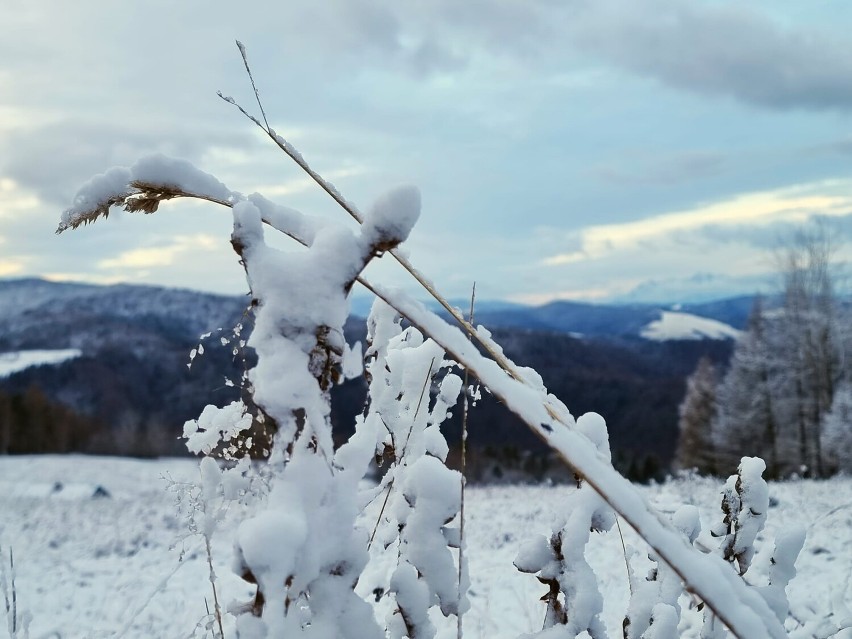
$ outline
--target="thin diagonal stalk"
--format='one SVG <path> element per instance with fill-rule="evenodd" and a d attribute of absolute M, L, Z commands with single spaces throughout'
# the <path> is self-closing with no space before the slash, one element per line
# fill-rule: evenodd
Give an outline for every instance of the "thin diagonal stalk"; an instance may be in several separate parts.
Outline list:
<path fill-rule="evenodd" d="M 246 50 L 243 44 L 239 40 L 235 40 L 241 54 L 245 67 L 247 73 L 251 82 L 260 111 L 267 129 L 269 128 L 268 121 L 261 101 L 259 97 L 259 93 L 252 74 L 249 63 L 248 63 Z"/>
<path fill-rule="evenodd" d="M 269 126 L 261 104 L 261 108 L 265 122 L 261 122 L 233 99 L 218 92 L 219 97 L 238 109 L 257 126 L 321 188 L 347 213 L 361 225 L 364 217 L 353 204 L 344 198 L 340 192 L 311 167 L 301 154 L 289 143 Z M 519 381 L 525 381 L 511 361 L 490 346 L 488 342 L 480 339 L 474 327 L 444 298 L 427 277 L 396 249 L 391 249 L 389 253 L 441 306 L 467 333 L 473 336 L 488 353 L 490 357 L 499 363 L 502 368 Z M 238 42 L 238 46 L 259 104 L 260 100 L 245 52 L 244 46 Z"/>
<path fill-rule="evenodd" d="M 458 583 L 459 599 L 461 599 L 463 572 L 464 552 L 465 508 L 467 433 L 470 400 L 469 395 L 469 369 L 465 367 L 463 387 L 464 398 L 463 403 L 462 429 L 461 438 L 461 474 L 459 524 L 459 552 Z M 474 281 L 472 289 L 469 316 L 469 324 L 473 323 L 476 285 Z M 462 639 L 463 633 L 463 616 L 460 611 L 457 615 L 457 639 Z M 470 333 L 468 337 L 470 342 Z"/>

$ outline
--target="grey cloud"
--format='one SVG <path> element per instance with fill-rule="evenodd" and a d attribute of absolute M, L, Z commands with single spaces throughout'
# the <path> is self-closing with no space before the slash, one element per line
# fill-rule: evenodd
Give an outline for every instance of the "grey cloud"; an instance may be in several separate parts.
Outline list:
<path fill-rule="evenodd" d="M 774 108 L 852 108 L 852 42 L 839 30 L 830 32 L 811 27 L 784 27 L 742 3 L 695 0 L 503 0 L 436 0 L 426 3 L 403 3 L 387 0 L 310 2 L 306 0 L 289 0 L 263 9 L 262 19 L 249 8 L 223 3 L 167 3 L 163 1 L 131 5 L 82 0 L 60 16 L 63 33 L 73 33 L 78 50 L 70 56 L 63 51 L 64 41 L 51 31 L 59 28 L 54 9 L 34 9 L 26 56 L 16 55 L 24 44 L 15 33 L 0 49 L 26 66 L 25 80 L 34 95 L 39 96 L 70 73 L 83 86 L 95 86 L 106 78 L 130 91 L 150 92 L 151 69 L 182 70 L 176 76 L 196 87 L 219 77 L 233 55 L 229 42 L 237 34 L 246 42 L 262 76 L 291 81 L 357 73 L 371 67 L 421 76 L 463 70 L 474 57 L 482 55 L 520 60 L 528 73 L 547 74 L 577 64 L 577 52 L 680 89 L 707 95 L 728 96 L 746 103 Z M 143 57 L 127 45 L 129 25 L 146 24 L 151 39 L 163 45 L 147 49 Z M 188 94 L 186 86 L 165 86 Z M 118 25 L 105 31 L 102 24 Z M 79 58 L 82 48 L 90 53 Z M 166 11 L 171 20 L 160 19 Z"/>
<path fill-rule="evenodd" d="M 295 0 L 280 4 L 272 10 L 272 17 L 281 31 L 275 46 L 275 58 L 281 56 L 296 60 L 303 70 L 320 68 L 322 73 L 358 73 L 371 66 L 421 77 L 458 70 L 464 67 L 468 57 L 453 39 L 444 37 L 453 31 L 453 24 L 445 24 L 427 9 L 413 5 L 380 0 L 367 0 L 355 3 L 347 1 L 320 3 Z M 254 37 L 265 41 L 265 34 L 256 32 Z M 251 47 L 251 39 L 245 42 Z"/>
<path fill-rule="evenodd" d="M 570 42 L 577 47 L 620 67 L 655 79 L 674 87 L 709 95 L 729 96 L 746 103 L 773 108 L 833 108 L 845 110 L 852 109 L 852 43 L 840 34 L 805 28 L 783 28 L 768 18 L 740 5 L 677 0 L 660 0 L 638 3 L 627 0 L 578 0 L 571 4 L 570 15 L 566 21 Z"/>
<path fill-rule="evenodd" d="M 697 272 L 683 277 L 649 279 L 641 283 L 625 294 L 614 297 L 611 301 L 622 303 L 702 303 L 738 295 L 750 295 L 772 289 L 773 275 L 768 270 L 765 274 L 741 276 L 734 276 L 722 273 Z"/>
<path fill-rule="evenodd" d="M 819 156 L 824 155 L 839 155 L 843 156 L 852 155 L 852 138 L 846 138 L 827 143 L 808 147 L 804 149 L 804 152 L 809 155 Z"/>
<path fill-rule="evenodd" d="M 66 120 L 59 123 L 30 129 L 13 131 L 0 140 L 5 159 L 0 166 L 0 174 L 10 177 L 22 186 L 35 191 L 43 201 L 64 206 L 80 184 L 92 176 L 116 165 L 129 165 L 145 154 L 155 152 L 197 161 L 210 145 L 245 146 L 250 140 L 247 136 L 236 134 L 231 135 L 218 132 L 201 132 L 191 128 L 180 130 L 169 127 L 151 127 L 139 122 L 130 122 L 121 127 L 100 123 L 90 123 L 77 120 Z"/>
<path fill-rule="evenodd" d="M 749 104 L 773 108 L 852 109 L 852 44 L 843 33 L 823 31 L 813 27 L 783 27 L 769 17 L 741 4 L 682 0 L 567 0 L 561 3 L 542 0 L 512 0 L 505 2 L 441 0 L 420 6 L 376 1 L 335 27 L 336 32 L 345 32 L 344 47 L 369 45 L 388 57 L 404 59 L 408 68 L 417 72 L 451 71 L 463 68 L 467 60 L 483 49 L 493 56 L 511 56 L 524 61 L 539 74 L 572 64 L 578 52 L 679 89 L 707 95 L 727 96 Z M 410 40 L 423 45 L 402 46 Z M 336 13 L 345 18 L 348 10 Z"/>
<path fill-rule="evenodd" d="M 629 157 L 618 164 L 601 165 L 592 169 L 591 173 L 603 181 L 621 185 L 665 185 L 669 186 L 704 178 L 720 173 L 724 168 L 726 156 L 720 153 L 705 151 L 694 151 L 685 153 L 648 157 L 644 154 Z"/>
<path fill-rule="evenodd" d="M 790 242 L 796 232 L 808 224 L 823 222 L 838 244 L 848 240 L 852 231 L 852 211 L 845 215 L 833 216 L 810 215 L 806 224 L 786 221 L 781 221 L 763 225 L 707 225 L 697 229 L 674 234 L 675 238 L 684 241 L 696 236 L 720 244 L 735 243 L 747 245 L 766 252 L 767 255 Z"/>
<path fill-rule="evenodd" d="M 741 4 L 682 0 L 568 0 L 561 2 L 522 0 L 499 2 L 442 0 L 417 7 L 407 4 L 372 4 L 374 12 L 384 17 L 355 23 L 367 41 L 386 43 L 382 50 L 403 56 L 412 54 L 399 44 L 407 38 L 423 39 L 434 52 L 432 70 L 447 69 L 440 62 L 450 58 L 458 69 L 479 49 L 495 56 L 512 56 L 526 61 L 540 74 L 573 63 L 578 52 L 679 89 L 707 95 L 727 96 L 749 104 L 773 108 L 852 109 L 852 43 L 840 32 L 823 31 L 813 27 L 783 27 L 769 17 Z"/>

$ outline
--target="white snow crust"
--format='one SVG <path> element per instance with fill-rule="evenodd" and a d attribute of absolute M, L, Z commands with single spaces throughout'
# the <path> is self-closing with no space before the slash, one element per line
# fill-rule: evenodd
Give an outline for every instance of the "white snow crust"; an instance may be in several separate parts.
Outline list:
<path fill-rule="evenodd" d="M 742 332 L 726 324 L 719 321 L 682 312 L 668 311 L 662 311 L 661 318 L 650 323 L 641 330 L 640 335 L 646 339 L 656 341 L 678 340 L 723 339 L 737 339 Z"/>
<path fill-rule="evenodd" d="M 72 201 L 72 205 L 62 213 L 60 228 L 71 226 L 78 219 L 89 211 L 102 205 L 115 198 L 120 198 L 134 192 L 130 182 L 138 181 L 179 188 L 185 192 L 224 201 L 230 201 L 238 197 L 215 177 L 198 169 L 186 160 L 171 158 L 161 154 L 154 154 L 140 159 L 131 167 L 114 167 L 102 174 L 96 175 L 79 188 Z"/>
<path fill-rule="evenodd" d="M 14 550 L 18 607 L 32 613 L 31 637 L 98 638 L 205 637 L 206 601 L 212 601 L 206 555 L 199 537 L 188 536 L 187 522 L 177 512 L 174 494 L 166 490 L 165 476 L 179 482 L 199 482 L 197 460 L 139 460 L 75 456 L 0 457 L 0 547 Z M 773 503 L 766 523 L 767 541 L 758 540 L 758 556 L 766 554 L 765 561 L 755 560 L 750 577 L 787 588 L 793 614 L 814 629 L 828 624 L 832 610 L 840 619 L 852 609 L 852 594 L 846 580 L 852 572 L 852 534 L 849 521 L 852 477 L 837 477 L 830 480 L 803 480 L 768 484 Z M 466 496 L 466 555 L 470 562 L 470 609 L 464 619 L 464 636 L 511 639 L 540 630 L 545 606 L 539 599 L 547 590 L 535 578 L 512 567 L 521 539 L 551 529 L 553 507 L 573 491 L 570 486 L 531 486 L 470 486 Z M 602 617 L 610 637 L 622 637 L 621 624 L 630 593 L 619 534 L 591 535 L 586 554 L 597 575 L 604 603 Z M 688 477 L 636 489 L 657 508 L 671 512 L 680 504 L 692 504 L 696 509 L 676 517 L 689 528 L 696 510 L 705 524 L 718 518 L 720 479 Z M 236 503 L 214 533 L 212 550 L 220 601 L 246 600 L 252 590 L 231 572 L 235 528 L 246 511 Z M 701 613 L 683 606 L 683 622 L 674 637 L 698 639 L 701 627 Z M 643 553 L 646 549 L 634 531 L 622 521 L 625 543 Z M 441 637 L 455 636 L 454 619 L 433 618 Z M 364 515 L 366 527 L 374 525 L 383 500 L 377 498 Z M 233 617 L 225 615 L 225 636 L 236 636 Z M 92 490 L 103 485 L 111 497 L 92 499 Z M 786 560 L 805 544 L 793 569 Z M 808 637 L 788 622 L 792 637 Z M 851 632 L 836 634 L 837 639 L 851 639 Z M 6 627 L 0 607 L 0 627 Z"/>
<path fill-rule="evenodd" d="M 375 202 L 366 215 L 362 229 L 362 234 L 372 243 L 389 243 L 396 245 L 406 240 L 419 217 L 421 206 L 421 198 L 420 191 L 414 186 L 403 186 L 390 191 L 382 196 Z"/>
<path fill-rule="evenodd" d="M 81 356 L 82 352 L 78 349 L 58 349 L 56 350 L 28 350 L 0 353 L 0 378 L 6 377 L 31 367 L 46 365 L 56 365 Z"/>

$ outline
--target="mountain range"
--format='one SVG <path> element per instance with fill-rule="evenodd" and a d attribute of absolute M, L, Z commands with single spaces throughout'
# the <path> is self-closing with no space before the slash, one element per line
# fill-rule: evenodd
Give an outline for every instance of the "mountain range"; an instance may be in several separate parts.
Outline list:
<path fill-rule="evenodd" d="M 196 417 L 206 403 L 222 404 L 238 397 L 240 391 L 231 384 L 251 362 L 251 352 L 237 346 L 251 328 L 245 314 L 249 298 L 220 296 L 186 290 L 130 285 L 101 286 L 30 279 L 0 280 L 0 360 L 31 357 L 0 369 L 0 392 L 15 397 L 35 388 L 47 398 L 95 422 L 100 435 L 85 445 L 87 451 L 145 455 L 178 454 L 183 450 L 177 438 L 184 421 Z M 475 323 L 489 327 L 510 357 L 539 371 L 549 389 L 564 400 L 575 414 L 593 410 L 607 417 L 614 454 L 620 464 L 649 471 L 666 467 L 676 444 L 677 407 L 683 395 L 684 380 L 703 354 L 724 365 L 731 352 L 733 338 L 745 325 L 754 300 L 743 297 L 673 308 L 653 305 L 599 305 L 560 301 L 536 307 L 500 302 L 477 301 Z M 541 445 L 513 416 L 487 394 L 472 416 L 471 447 L 497 457 L 520 459 L 529 454 L 544 455 Z M 362 409 L 366 390 L 363 380 L 353 380 L 335 390 L 332 418 L 341 437 L 352 431 L 355 414 Z M 356 297 L 346 331 L 349 342 L 365 339 L 364 317 L 372 301 Z M 53 363 L 40 366 L 33 351 L 54 352 Z M 448 425 L 448 438 L 458 437 L 458 420 Z M 203 351 L 188 367 L 190 350 Z M 233 327 L 243 323 L 242 335 L 235 339 Z M 39 446 L 29 441 L 27 452 Z"/>

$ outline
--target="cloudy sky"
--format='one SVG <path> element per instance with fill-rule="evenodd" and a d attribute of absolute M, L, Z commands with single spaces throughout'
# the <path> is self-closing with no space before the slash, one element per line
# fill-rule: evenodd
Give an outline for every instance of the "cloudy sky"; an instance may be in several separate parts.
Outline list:
<path fill-rule="evenodd" d="M 408 246 L 412 260 L 450 297 L 465 297 L 474 279 L 482 297 L 537 303 L 552 299 L 676 301 L 769 290 L 774 248 L 810 218 L 826 218 L 840 245 L 852 224 L 852 4 L 838 0 L 755 0 L 744 2 L 697 0 L 438 0 L 418 2 L 336 0 L 238 3 L 209 0 L 127 2 L 5 0 L 0 15 L 0 277 L 38 276 L 84 281 L 158 283 L 231 293 L 245 292 L 246 282 L 230 248 L 228 211 L 200 203 L 165 206 L 154 217 L 116 212 L 107 221 L 55 237 L 59 215 L 88 177 L 156 151 L 188 159 L 242 193 L 256 192 L 303 211 L 343 220 L 344 214 L 232 107 L 215 97 L 218 89 L 253 108 L 253 98 L 234 40 L 245 42 L 271 125 L 362 209 L 386 189 L 406 182 L 420 186 L 425 208 Z M 393 264 L 379 264 L 371 275 L 392 285 L 410 286 Z"/>

